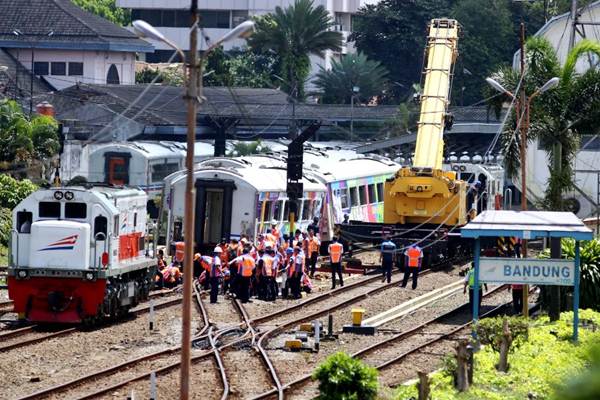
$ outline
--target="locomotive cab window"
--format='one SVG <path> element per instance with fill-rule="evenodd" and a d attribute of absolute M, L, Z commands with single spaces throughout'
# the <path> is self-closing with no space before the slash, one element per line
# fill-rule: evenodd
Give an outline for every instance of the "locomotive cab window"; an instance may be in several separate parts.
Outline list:
<path fill-rule="evenodd" d="M 61 202 L 40 202 L 38 212 L 40 218 L 53 218 L 60 219 L 61 207 Z"/>
<path fill-rule="evenodd" d="M 65 203 L 65 219 L 87 219 L 87 203 L 71 202 L 73 203 Z"/>
<path fill-rule="evenodd" d="M 94 220 L 94 239 L 98 233 L 100 233 L 104 234 L 105 239 L 107 236 L 107 226 L 108 222 L 106 217 L 104 216 L 96 216 Z"/>
<path fill-rule="evenodd" d="M 33 216 L 32 212 L 24 211 L 19 211 L 21 212 L 17 212 L 17 222 L 18 232 L 21 233 L 30 233 L 31 231 L 31 225 L 33 220 Z"/>

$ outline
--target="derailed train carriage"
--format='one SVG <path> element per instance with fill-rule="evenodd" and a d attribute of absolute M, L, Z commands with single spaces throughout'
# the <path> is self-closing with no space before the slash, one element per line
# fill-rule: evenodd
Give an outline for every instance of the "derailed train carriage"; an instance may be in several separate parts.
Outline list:
<path fill-rule="evenodd" d="M 102 187 L 88 185 L 37 190 L 23 200 L 13 211 L 10 264 L 8 271 L 8 283 L 9 297 L 14 301 L 14 311 L 31 322 L 90 323 L 109 317 L 119 317 L 148 297 L 156 270 L 156 261 L 149 256 L 149 249 L 145 235 L 147 218 L 146 206 L 147 196 L 142 190 L 110 186 Z"/>

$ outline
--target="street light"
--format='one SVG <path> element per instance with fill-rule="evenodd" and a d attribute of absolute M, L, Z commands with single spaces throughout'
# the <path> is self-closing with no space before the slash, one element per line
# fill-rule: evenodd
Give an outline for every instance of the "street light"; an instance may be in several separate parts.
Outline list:
<path fill-rule="evenodd" d="M 522 93 L 522 98 L 516 98 L 514 94 L 507 90 L 498 82 L 491 78 L 486 78 L 486 82 L 497 91 L 508 95 L 517 102 L 516 111 L 517 109 L 517 121 L 519 121 L 521 132 L 521 150 L 520 154 L 522 187 L 521 190 L 521 210 L 527 211 L 526 182 L 526 163 L 527 137 L 529 129 L 530 119 L 530 108 L 532 100 L 539 95 L 557 86 L 561 80 L 557 77 L 553 77 L 538 89 L 528 98 L 524 90 Z M 529 312 L 528 303 L 528 285 L 523 286 L 523 314 L 526 318 Z M 524 239 L 522 242 L 522 257 L 527 258 L 527 244 Z M 524 123 L 520 120 L 524 117 Z"/>
<path fill-rule="evenodd" d="M 360 89 L 358 86 L 353 86 L 352 88 L 351 103 L 351 113 L 350 138 L 350 142 L 352 142 L 354 134 L 354 125 L 353 121 L 354 111 L 354 102 L 355 96 L 359 93 Z"/>
<path fill-rule="evenodd" d="M 192 26 L 190 33 L 190 54 L 188 68 L 186 97 L 187 103 L 187 141 L 186 164 L 187 174 L 186 181 L 184 237 L 185 246 L 184 263 L 184 278 L 182 317 L 181 383 L 180 392 L 180 400 L 189 400 L 189 379 L 191 367 L 191 306 L 193 269 L 195 210 L 194 206 L 195 194 L 193 175 L 194 175 L 194 150 L 196 123 L 197 104 L 202 98 L 202 75 L 204 58 L 214 49 L 227 41 L 239 37 L 245 37 L 252 33 L 254 26 L 253 21 L 247 21 L 237 26 L 209 47 L 198 60 L 198 0 L 192 0 L 190 9 Z M 137 20 L 132 22 L 137 35 L 162 42 L 177 51 L 185 65 L 185 55 L 179 47 L 146 21 Z"/>
<path fill-rule="evenodd" d="M 29 115 L 31 118 L 33 107 L 33 89 L 34 67 L 34 46 L 32 41 L 25 39 L 30 46 L 31 52 L 31 59 L 30 82 L 30 106 Z M 19 58 L 19 53 L 17 47 L 17 62 L 18 60 L 16 71 L 16 89 L 15 93 L 19 93 L 18 80 L 18 63 L 20 63 Z M 24 39 L 25 34 L 21 33 L 23 32 L 18 29 L 14 29 L 12 34 L 18 37 L 23 37 Z M 54 31 L 50 31 L 46 33 L 46 37 L 50 37 L 54 35 Z"/>

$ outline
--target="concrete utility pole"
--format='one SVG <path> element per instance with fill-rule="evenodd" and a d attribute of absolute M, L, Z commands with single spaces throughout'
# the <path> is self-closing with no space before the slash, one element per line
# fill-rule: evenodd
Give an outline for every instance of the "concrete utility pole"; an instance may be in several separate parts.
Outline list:
<path fill-rule="evenodd" d="M 522 188 L 521 189 L 521 207 L 522 211 L 527 211 L 527 205 L 526 163 L 527 143 L 527 136 L 529 128 L 529 104 L 524 84 L 523 83 L 518 110 L 519 110 L 518 121 L 520 121 L 521 141 L 521 152 L 520 156 Z M 520 28 L 520 59 L 521 77 L 522 83 L 525 75 L 525 24 L 521 21 Z M 529 285 L 523 285 L 523 315 L 526 319 L 529 315 L 528 298 Z M 527 258 L 527 240 L 522 239 L 522 258 Z"/>
<path fill-rule="evenodd" d="M 198 88 L 198 30 L 196 26 L 198 22 L 198 0 L 192 0 L 190 10 L 191 17 L 190 44 L 188 71 L 188 83 L 186 95 L 187 107 L 187 135 L 186 164 L 187 174 L 186 179 L 184 235 L 185 244 L 184 265 L 184 276 L 182 318 L 181 361 L 180 394 L 180 400 L 189 400 L 189 392 L 191 365 L 191 309 L 192 287 L 193 266 L 194 242 L 195 210 L 194 165 L 194 157 Z"/>

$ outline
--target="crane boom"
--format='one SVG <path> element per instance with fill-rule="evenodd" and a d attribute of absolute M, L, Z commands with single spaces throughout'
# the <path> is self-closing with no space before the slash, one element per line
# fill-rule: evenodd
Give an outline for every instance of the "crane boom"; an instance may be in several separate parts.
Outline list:
<path fill-rule="evenodd" d="M 426 54 L 426 66 L 424 71 L 425 77 L 423 91 L 421 98 L 421 108 L 413 167 L 421 169 L 441 169 L 443 158 L 443 137 L 446 113 L 448 108 L 453 69 L 457 54 L 458 24 L 456 20 L 436 19 L 430 23 Z"/>
<path fill-rule="evenodd" d="M 456 60 L 459 25 L 456 20 L 446 19 L 435 19 L 430 22 L 425 58 L 425 79 L 421 102 L 421 108 L 414 159 L 412 167 L 404 167 L 398 171 L 393 179 L 387 181 L 385 185 L 384 214 L 384 222 L 395 224 L 435 224 L 449 226 L 460 226 L 465 224 L 467 219 L 467 182 L 457 180 L 455 171 L 442 171 L 443 151 L 443 131 L 449 120 L 447 112 L 454 66 Z"/>

